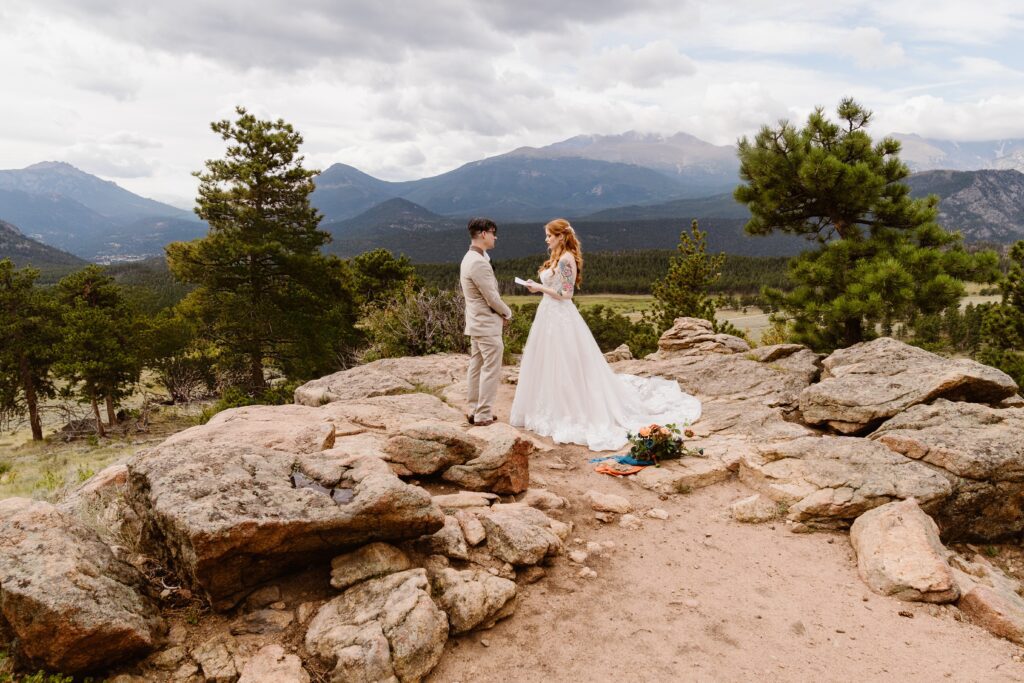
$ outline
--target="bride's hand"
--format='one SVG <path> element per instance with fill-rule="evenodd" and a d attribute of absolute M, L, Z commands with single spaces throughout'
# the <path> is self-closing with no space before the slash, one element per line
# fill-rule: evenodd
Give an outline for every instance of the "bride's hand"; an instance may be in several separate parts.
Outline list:
<path fill-rule="evenodd" d="M 531 280 L 528 280 L 526 286 L 527 289 L 532 293 L 536 293 L 540 291 L 541 285 Z"/>

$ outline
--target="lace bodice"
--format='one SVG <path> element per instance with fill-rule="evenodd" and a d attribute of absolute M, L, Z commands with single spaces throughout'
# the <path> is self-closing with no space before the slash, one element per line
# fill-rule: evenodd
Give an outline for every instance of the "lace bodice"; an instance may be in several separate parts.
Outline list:
<path fill-rule="evenodd" d="M 562 255 L 555 267 L 543 270 L 540 274 L 542 284 L 559 292 L 564 299 L 569 299 L 573 296 L 577 272 L 575 260 L 573 256 L 567 253 Z"/>

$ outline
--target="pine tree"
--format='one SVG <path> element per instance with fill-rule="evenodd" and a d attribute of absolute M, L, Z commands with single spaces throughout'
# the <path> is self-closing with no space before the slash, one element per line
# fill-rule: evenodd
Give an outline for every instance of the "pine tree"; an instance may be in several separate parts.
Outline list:
<path fill-rule="evenodd" d="M 711 288 L 718 280 L 726 257 L 723 253 L 712 256 L 706 253 L 706 232 L 699 229 L 697 220 L 692 220 L 689 232 L 682 230 L 676 253 L 670 259 L 666 275 L 652 283 L 651 290 L 655 298 L 653 310 L 653 321 L 659 332 L 669 329 L 678 317 L 702 318 L 711 322 L 717 331 L 739 335 L 743 334 L 728 323 L 718 323 L 715 319 L 715 302 L 709 295 Z"/>
<path fill-rule="evenodd" d="M 33 440 L 42 440 L 43 436 L 39 405 L 39 400 L 53 397 L 55 393 L 49 370 L 56 360 L 56 347 L 59 339 L 56 310 L 52 302 L 34 283 L 40 271 L 30 268 L 17 270 L 8 258 L 0 261 L 0 408 L 23 415 L 23 410 L 27 411 Z"/>
<path fill-rule="evenodd" d="M 982 317 L 981 328 L 981 349 L 978 354 L 978 360 L 997 367 L 1013 377 L 1018 384 L 1024 386 L 1024 241 L 1017 241 L 1010 250 L 1010 266 L 1005 276 L 1000 283 L 1002 298 L 1000 303 L 985 307 Z"/>
<path fill-rule="evenodd" d="M 210 127 L 228 143 L 225 158 L 206 161 L 206 171 L 194 173 L 200 180 L 196 214 L 211 225 L 207 237 L 187 243 L 175 243 L 167 246 L 168 264 L 177 278 L 198 286 L 188 297 L 188 304 L 204 322 L 203 334 L 216 344 L 226 367 L 246 373 L 249 392 L 265 391 L 264 365 L 270 363 L 291 377 L 306 377 L 335 368 L 338 355 L 354 334 L 354 304 L 347 269 L 335 259 L 324 258 L 319 249 L 330 240 L 329 234 L 318 229 L 321 216 L 309 201 L 317 171 L 304 168 L 299 149 L 303 139 L 288 122 L 259 120 L 238 106 L 238 119 L 214 122 Z"/>
<path fill-rule="evenodd" d="M 851 99 L 843 99 L 838 108 L 839 124 L 829 121 L 820 107 L 813 112 L 802 130 L 783 120 L 777 128 L 763 127 L 752 142 L 744 137 L 739 144 L 741 185 L 733 192 L 736 199 L 749 207 L 752 216 L 745 228 L 750 235 L 764 235 L 778 231 L 805 236 L 818 245 L 789 262 L 788 275 L 795 286 L 790 293 L 766 289 L 765 296 L 788 315 L 795 340 L 824 351 L 873 338 L 877 324 L 886 332 L 917 313 L 938 314 L 964 296 L 963 278 L 991 281 L 996 275 L 997 257 L 993 252 L 966 253 L 961 244 L 961 236 L 937 225 L 937 198 L 911 199 L 905 180 L 910 170 L 898 158 L 900 143 L 889 137 L 874 145 L 866 130 L 873 115 Z"/>
<path fill-rule="evenodd" d="M 63 336 L 58 361 L 54 368 L 57 374 L 68 381 L 70 388 L 91 405 L 99 437 L 106 435 L 98 403 L 105 403 L 109 427 L 117 424 L 116 409 L 122 399 L 131 393 L 140 376 L 141 368 L 137 346 L 138 336 L 136 316 L 127 304 L 120 287 L 99 266 L 91 265 L 62 279 L 57 286 L 57 294 L 61 310 Z"/>

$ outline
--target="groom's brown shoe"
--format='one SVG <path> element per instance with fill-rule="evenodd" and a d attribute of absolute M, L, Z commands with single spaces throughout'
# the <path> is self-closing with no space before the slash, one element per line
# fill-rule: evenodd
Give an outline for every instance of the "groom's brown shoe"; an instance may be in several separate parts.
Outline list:
<path fill-rule="evenodd" d="M 475 423 L 474 416 L 471 414 L 467 414 L 466 417 L 468 423 L 472 425 L 476 424 Z"/>
<path fill-rule="evenodd" d="M 497 418 L 491 418 L 484 420 L 474 421 L 474 425 L 478 427 L 483 427 L 488 426 L 497 422 L 498 422 Z"/>

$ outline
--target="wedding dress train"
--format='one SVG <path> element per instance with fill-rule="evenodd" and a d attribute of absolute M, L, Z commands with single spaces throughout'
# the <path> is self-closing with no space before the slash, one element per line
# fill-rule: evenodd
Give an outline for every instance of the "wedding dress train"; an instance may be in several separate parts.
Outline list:
<path fill-rule="evenodd" d="M 589 328 L 570 298 L 562 299 L 543 294 L 522 355 L 517 389 L 511 411 L 510 424 L 551 438 L 558 443 L 576 443 L 595 451 L 621 449 L 627 442 L 627 434 L 651 423 L 684 425 L 691 424 L 701 416 L 701 404 L 696 398 L 681 391 L 677 382 L 662 378 L 615 374 L 606 361 Z M 557 269 L 545 269 L 541 274 L 542 284 L 571 294 L 575 275 L 575 262 L 569 254 L 562 256 Z"/>

